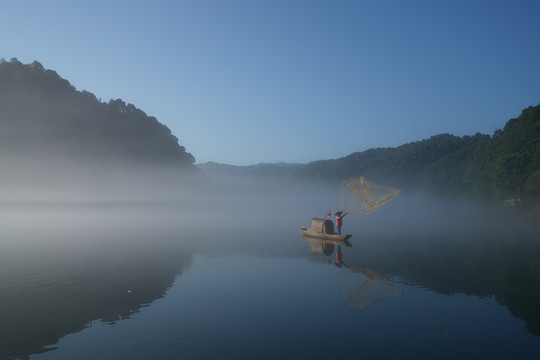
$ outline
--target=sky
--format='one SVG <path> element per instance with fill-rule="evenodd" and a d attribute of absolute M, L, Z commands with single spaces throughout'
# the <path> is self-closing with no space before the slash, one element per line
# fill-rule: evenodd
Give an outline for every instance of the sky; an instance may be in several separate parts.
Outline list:
<path fill-rule="evenodd" d="M 104 102 L 119 98 L 134 105 L 167 126 L 199 164 L 209 161 L 237 165 L 248 165 L 264 162 L 305 163 L 321 159 L 334 159 L 371 148 L 392 147 L 446 133 L 457 135 L 491 134 L 527 107 L 540 104 L 540 1 L 412 0 L 408 1 L 282 0 L 200 0 L 152 1 L 0 0 L 0 56 L 8 60 L 15 58 L 24 63 L 40 62 L 46 69 L 54 70 L 77 89 L 91 92 Z"/>

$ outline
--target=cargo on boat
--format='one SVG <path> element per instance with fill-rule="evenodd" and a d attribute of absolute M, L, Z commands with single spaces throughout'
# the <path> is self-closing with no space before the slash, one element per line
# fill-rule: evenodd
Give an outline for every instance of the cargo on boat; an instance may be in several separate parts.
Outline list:
<path fill-rule="evenodd" d="M 299 228 L 300 232 L 304 235 L 323 239 L 334 240 L 346 240 L 348 239 L 353 235 L 349 234 L 336 234 L 334 230 L 334 225 L 332 221 L 327 219 L 312 218 L 309 228 Z"/>

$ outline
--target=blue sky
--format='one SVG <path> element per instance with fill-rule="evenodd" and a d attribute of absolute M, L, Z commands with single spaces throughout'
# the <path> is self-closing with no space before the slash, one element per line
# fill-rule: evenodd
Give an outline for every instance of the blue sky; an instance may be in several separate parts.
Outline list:
<path fill-rule="evenodd" d="M 212 161 L 245 166 L 261 162 L 300 162 L 336 158 L 375 147 L 396 146 L 442 133 L 460 135 L 491 134 L 526 107 L 540 103 L 540 1 L 360 1 L 275 0 L 183 1 L 55 1 L 0 1 L 0 57 L 8 59 L 15 57 L 25 64 L 38 60 L 45 68 L 54 70 L 79 90 L 90 91 L 103 101 L 120 98 L 133 104 L 169 127 L 181 144 L 201 162 Z"/>

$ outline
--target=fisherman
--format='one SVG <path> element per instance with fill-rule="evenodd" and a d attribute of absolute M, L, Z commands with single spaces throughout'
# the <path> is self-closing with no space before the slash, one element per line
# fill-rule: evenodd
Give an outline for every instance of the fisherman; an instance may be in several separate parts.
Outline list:
<path fill-rule="evenodd" d="M 341 234 L 341 229 L 343 222 L 342 218 L 346 216 L 349 213 L 347 212 L 343 213 L 342 211 L 339 211 L 335 213 L 336 219 L 336 223 L 337 233 L 340 234 Z"/>

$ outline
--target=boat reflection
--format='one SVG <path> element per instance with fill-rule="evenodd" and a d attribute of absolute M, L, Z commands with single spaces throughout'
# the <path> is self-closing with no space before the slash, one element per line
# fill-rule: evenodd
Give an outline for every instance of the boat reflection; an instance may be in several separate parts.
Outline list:
<path fill-rule="evenodd" d="M 300 236 L 301 240 L 309 242 L 311 254 L 330 256 L 335 252 L 335 259 L 334 264 L 338 267 L 343 269 L 340 275 L 339 286 L 339 295 L 341 304 L 347 308 L 364 312 L 375 305 L 380 300 L 393 298 L 403 296 L 404 292 L 398 287 L 370 268 L 347 265 L 343 259 L 342 247 L 352 247 L 352 244 L 347 240 L 332 240 L 322 239 L 306 236 Z M 327 263 L 331 263 L 331 259 L 327 259 Z"/>
<path fill-rule="evenodd" d="M 328 256 L 333 255 L 336 244 L 337 246 L 352 247 L 351 243 L 347 240 L 324 239 L 307 236 L 300 236 L 300 239 L 309 243 L 311 253 Z"/>

